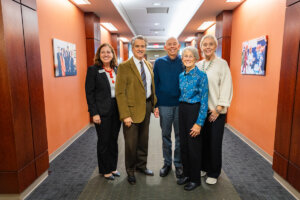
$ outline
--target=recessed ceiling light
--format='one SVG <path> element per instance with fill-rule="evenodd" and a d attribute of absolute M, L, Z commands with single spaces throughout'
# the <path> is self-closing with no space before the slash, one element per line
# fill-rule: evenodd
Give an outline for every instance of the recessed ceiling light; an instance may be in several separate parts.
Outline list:
<path fill-rule="evenodd" d="M 87 0 L 72 0 L 73 2 L 79 5 L 88 4 L 89 4 L 91 3 Z"/>
<path fill-rule="evenodd" d="M 162 4 L 158 2 L 154 2 L 153 5 L 154 6 L 161 6 Z"/>
<path fill-rule="evenodd" d="M 160 23 L 154 23 L 155 27 L 156 26 L 160 25 Z"/>
<path fill-rule="evenodd" d="M 119 39 L 125 43 L 128 43 L 130 41 L 128 39 L 124 37 L 120 37 Z"/>
<path fill-rule="evenodd" d="M 215 23 L 214 21 L 207 21 L 203 23 L 198 27 L 198 29 L 196 30 L 204 31 Z"/>
<path fill-rule="evenodd" d="M 155 31 L 155 34 L 158 34 L 158 31 Z"/>
<path fill-rule="evenodd" d="M 241 2 L 241 0 L 226 0 L 226 2 Z"/>
<path fill-rule="evenodd" d="M 113 24 L 109 23 L 100 23 L 101 25 L 110 31 L 118 31 L 118 30 Z"/>
<path fill-rule="evenodd" d="M 190 42 L 196 37 L 193 36 L 191 36 L 185 39 L 186 42 Z"/>

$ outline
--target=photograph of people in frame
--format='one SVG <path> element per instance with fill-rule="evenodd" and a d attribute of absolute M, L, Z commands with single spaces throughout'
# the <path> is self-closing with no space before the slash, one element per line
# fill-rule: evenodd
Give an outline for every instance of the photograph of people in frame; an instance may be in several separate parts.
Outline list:
<path fill-rule="evenodd" d="M 57 39 L 53 39 L 54 60 L 54 73 L 55 77 L 73 76 L 77 75 L 76 58 L 76 45 L 68 42 L 62 41 Z"/>

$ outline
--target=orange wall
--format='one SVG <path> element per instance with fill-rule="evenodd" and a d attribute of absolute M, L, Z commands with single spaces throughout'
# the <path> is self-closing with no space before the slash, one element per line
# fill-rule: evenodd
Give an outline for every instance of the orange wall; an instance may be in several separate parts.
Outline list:
<path fill-rule="evenodd" d="M 111 44 L 111 33 L 101 26 L 100 27 L 100 31 L 101 35 L 100 36 L 100 40 L 101 44 L 103 43 L 107 43 Z"/>
<path fill-rule="evenodd" d="M 85 96 L 84 84 L 87 66 L 85 33 L 84 14 L 80 10 L 67 0 L 37 0 L 37 5 L 39 28 L 39 35 L 41 51 L 42 68 L 44 89 L 46 116 L 48 144 L 49 154 L 53 153 L 56 150 L 75 134 L 87 125 L 89 124 L 89 118 Z M 76 60 L 77 64 L 77 75 L 57 78 L 54 77 L 54 69 L 52 41 L 53 38 L 58 39 L 76 44 L 77 56 Z"/>
<path fill-rule="evenodd" d="M 233 18 L 231 44 L 231 70 L 233 81 L 234 90 L 233 95 L 233 100 L 228 115 L 228 124 L 229 124 L 272 156 L 273 155 L 276 117 L 278 91 L 279 87 L 279 80 L 284 27 L 285 5 L 285 1 L 279 0 L 248 0 L 233 11 Z M 268 35 L 268 44 L 266 68 L 266 76 L 241 75 L 242 42 L 259 37 L 264 35 Z"/>

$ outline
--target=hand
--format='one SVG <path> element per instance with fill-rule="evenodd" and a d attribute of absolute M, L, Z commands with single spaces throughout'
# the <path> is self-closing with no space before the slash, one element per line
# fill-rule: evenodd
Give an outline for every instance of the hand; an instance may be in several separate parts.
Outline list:
<path fill-rule="evenodd" d="M 158 118 L 159 116 L 159 110 L 156 106 L 156 108 L 154 108 L 154 114 L 155 118 Z"/>
<path fill-rule="evenodd" d="M 191 137 L 195 137 L 199 135 L 201 130 L 201 126 L 197 124 L 194 124 L 192 128 L 189 130 L 191 130 L 190 135 Z"/>
<path fill-rule="evenodd" d="M 128 117 L 123 120 L 123 121 L 126 127 L 130 127 L 132 125 L 133 121 L 131 117 Z"/>
<path fill-rule="evenodd" d="M 209 118 L 209 122 L 213 122 L 218 118 L 219 114 L 216 110 L 211 110 L 209 111 L 210 115 Z"/>
<path fill-rule="evenodd" d="M 94 115 L 93 118 L 93 122 L 96 124 L 101 124 L 101 120 L 100 115 Z"/>

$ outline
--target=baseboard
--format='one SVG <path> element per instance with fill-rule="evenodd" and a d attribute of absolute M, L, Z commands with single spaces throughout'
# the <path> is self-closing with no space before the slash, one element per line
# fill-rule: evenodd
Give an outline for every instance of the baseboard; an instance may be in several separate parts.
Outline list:
<path fill-rule="evenodd" d="M 274 176 L 273 176 L 275 180 L 277 180 L 288 192 L 298 200 L 300 200 L 300 193 L 292 186 L 284 179 L 278 174 L 274 171 Z"/>
<path fill-rule="evenodd" d="M 226 123 L 225 127 L 226 127 L 238 137 L 248 145 L 259 154 L 268 162 L 272 165 L 273 159 L 273 157 L 271 156 L 258 146 L 253 142 L 243 135 L 238 131 L 235 129 L 230 125 Z"/>
<path fill-rule="evenodd" d="M 0 200 L 22 200 L 24 199 L 34 191 L 48 176 L 48 170 L 45 172 L 40 176 L 28 187 L 20 194 L 0 194 Z"/>
<path fill-rule="evenodd" d="M 92 126 L 94 125 L 92 124 L 90 124 L 86 126 L 73 136 L 66 142 L 55 151 L 51 154 L 49 156 L 49 161 L 51 162 L 60 154 L 67 148 L 78 138 L 88 129 Z"/>

